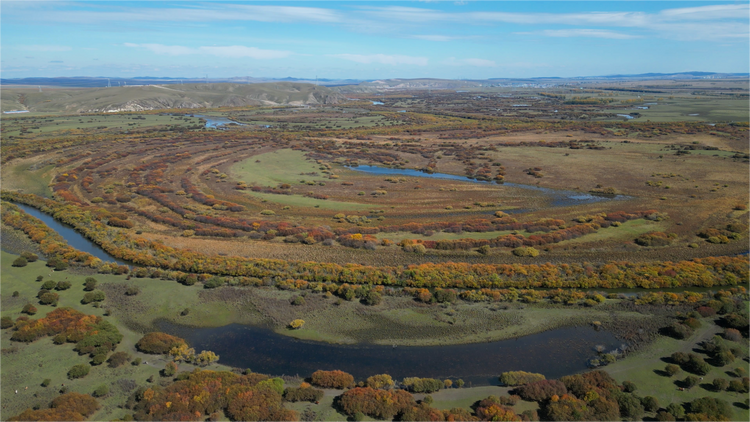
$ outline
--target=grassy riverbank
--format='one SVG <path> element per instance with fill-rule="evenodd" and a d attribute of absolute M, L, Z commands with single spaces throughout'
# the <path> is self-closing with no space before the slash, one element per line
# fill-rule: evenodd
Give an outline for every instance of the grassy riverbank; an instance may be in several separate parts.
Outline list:
<path fill-rule="evenodd" d="M 640 313 L 573 306 L 458 301 L 450 304 L 426 304 L 416 301 L 409 296 L 386 295 L 380 304 L 373 306 L 308 291 L 285 291 L 270 287 L 251 288 L 229 287 L 206 289 L 199 283 L 190 287 L 166 280 L 94 274 L 107 298 L 101 309 L 86 305 L 87 312 L 103 315 L 105 307 L 118 322 L 132 331 L 143 333 L 152 330 L 154 320 L 166 320 L 179 324 L 200 327 L 216 327 L 234 323 L 268 326 L 278 333 L 301 339 L 345 344 L 364 343 L 409 346 L 441 345 L 495 341 L 528 335 L 566 326 L 587 325 L 597 320 L 603 323 L 626 320 L 643 321 L 651 317 Z M 59 306 L 78 306 L 84 292 L 74 286 L 82 286 L 87 275 L 70 272 L 52 272 L 41 260 L 19 269 L 10 265 L 16 256 L 3 251 L 3 291 L 19 291 L 19 297 L 3 299 L 3 315 L 15 313 L 27 303 L 35 303 L 40 284 L 34 281 L 38 275 L 57 281 L 69 280 L 75 288 L 61 292 Z M 290 330 L 286 327 L 290 321 L 299 318 L 306 322 L 302 330 Z M 135 287 L 140 291 L 138 295 L 126 295 L 125 290 Z M 53 309 L 40 305 L 40 315 Z M 291 304 L 299 296 L 303 297 L 302 304 Z"/>
<path fill-rule="evenodd" d="M 32 303 L 39 309 L 34 319 L 43 316 L 55 308 L 39 304 L 35 297 L 42 283 L 35 281 L 40 274 L 45 280 L 70 281 L 73 287 L 60 292 L 59 306 L 69 306 L 89 314 L 103 316 L 118 327 L 124 338 L 116 351 L 127 351 L 134 358 L 140 357 L 145 363 L 139 366 L 127 365 L 112 369 L 106 365 L 94 366 L 87 378 L 68 380 L 66 373 L 73 365 L 87 363 L 91 360 L 72 351 L 72 344 L 53 345 L 51 338 L 43 338 L 28 344 L 9 341 L 12 332 L 4 329 L 0 339 L 3 347 L 2 390 L 3 416 L 9 417 L 33 406 L 44 406 L 58 395 L 63 383 L 71 391 L 90 393 L 100 385 L 107 385 L 111 392 L 100 400 L 101 408 L 92 419 L 101 420 L 122 417 L 130 412 L 120 407 L 137 386 L 170 382 L 158 374 L 167 362 L 165 358 L 138 353 L 134 347 L 143 332 L 150 330 L 154 320 L 161 318 L 182 324 L 198 326 L 220 326 L 235 322 L 249 324 L 268 324 L 282 334 L 305 339 L 344 343 L 371 342 L 384 344 L 425 345 L 499 340 L 574 324 L 589 324 L 593 319 L 606 323 L 614 319 L 629 321 L 650 317 L 633 312 L 619 312 L 571 307 L 536 307 L 517 304 L 459 303 L 446 306 L 420 304 L 407 297 L 386 296 L 382 304 L 373 307 L 312 293 L 306 294 L 304 306 L 291 305 L 290 300 L 301 293 L 265 288 L 232 288 L 204 289 L 199 285 L 187 287 L 171 281 L 93 274 L 107 297 L 101 308 L 81 304 L 85 275 L 69 271 L 53 272 L 41 260 L 20 268 L 10 266 L 17 255 L 2 251 L 2 316 L 17 318 L 25 303 Z M 702 384 L 687 392 L 679 392 L 672 379 L 656 374 L 666 364 L 660 359 L 678 350 L 691 351 L 699 342 L 712 336 L 719 329 L 709 320 L 705 320 L 703 327 L 686 342 L 662 337 L 638 353 L 605 368 L 619 381 L 629 380 L 637 384 L 639 395 L 654 395 L 661 403 L 682 402 L 704 396 L 740 401 L 745 400 L 733 393 L 715 393 Z M 494 386 L 443 390 L 432 395 L 435 408 L 469 407 L 489 395 L 506 395 L 508 389 Z M 309 407 L 320 420 L 343 420 L 343 416 L 332 407 L 333 399 L 340 391 L 330 390 L 319 404 L 288 404 L 289 408 L 302 412 Z M 725 368 L 713 368 L 703 382 L 708 384 L 716 377 L 729 377 L 726 372 L 747 362 L 739 360 Z M 297 317 L 306 319 L 305 329 L 292 331 L 285 328 L 286 321 Z M 521 402 L 515 406 L 517 412 L 536 408 L 536 403 Z M 735 405 L 734 409 L 738 421 L 747 419 L 748 411 Z M 123 294 L 128 287 L 137 287 L 141 292 L 133 297 Z M 192 370 L 192 365 L 180 364 L 180 370 Z M 214 364 L 208 369 L 229 369 L 222 365 Z M 50 381 L 48 388 L 40 385 L 47 377 Z"/>
<path fill-rule="evenodd" d="M 724 400 L 730 403 L 734 412 L 733 420 L 739 421 L 750 420 L 750 411 L 743 405 L 748 394 L 728 391 L 715 391 L 712 386 L 713 379 L 723 378 L 729 381 L 736 379 L 732 372 L 738 367 L 750 368 L 746 359 L 736 359 L 733 363 L 720 367 L 710 365 L 711 370 L 701 378 L 700 384 L 692 388 L 681 391 L 678 383 L 690 374 L 682 371 L 671 377 L 666 375 L 663 370 L 669 362 L 666 358 L 675 352 L 693 353 L 702 351 L 701 342 L 708 340 L 723 330 L 714 323 L 713 318 L 704 318 L 702 327 L 686 340 L 677 340 L 670 337 L 661 337 L 650 345 L 627 358 L 603 368 L 619 382 L 630 381 L 637 385 L 637 395 L 656 397 L 663 408 L 670 403 L 681 403 L 704 397 L 710 397 Z M 747 357 L 748 351 L 747 338 L 739 342 L 731 342 L 733 347 L 739 347 Z"/>

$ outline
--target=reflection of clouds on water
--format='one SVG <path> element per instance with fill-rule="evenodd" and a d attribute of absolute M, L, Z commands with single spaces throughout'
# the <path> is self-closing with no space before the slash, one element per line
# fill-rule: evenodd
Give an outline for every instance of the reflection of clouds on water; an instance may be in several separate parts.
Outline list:
<path fill-rule="evenodd" d="M 159 320 L 156 324 L 158 329 L 184 338 L 197 350 L 211 350 L 220 355 L 220 362 L 227 365 L 275 375 L 294 374 L 306 376 L 319 369 L 329 370 L 338 369 L 348 372 L 360 379 L 379 373 L 387 373 L 396 378 L 411 376 L 443 378 L 449 376 L 461 378 L 476 385 L 496 384 L 498 375 L 503 371 L 518 370 L 543 373 L 550 379 L 584 370 L 594 345 L 601 344 L 610 349 L 620 344 L 611 333 L 604 331 L 597 332 L 589 327 L 567 327 L 518 338 L 488 343 L 442 346 L 423 346 L 417 347 L 363 344 L 357 345 L 337 345 L 293 339 L 263 328 L 236 324 L 213 328 L 190 328 Z"/>

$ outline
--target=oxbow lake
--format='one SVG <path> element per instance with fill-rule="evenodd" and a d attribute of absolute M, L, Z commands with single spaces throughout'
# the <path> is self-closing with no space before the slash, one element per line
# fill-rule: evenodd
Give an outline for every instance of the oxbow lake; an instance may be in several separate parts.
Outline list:
<path fill-rule="evenodd" d="M 554 207 L 570 206 L 586 204 L 605 201 L 630 199 L 630 197 L 623 195 L 606 196 L 574 191 L 554 189 L 537 186 L 513 183 L 509 182 L 504 182 L 500 185 L 504 186 L 535 191 L 541 194 L 550 200 L 549 206 Z M 498 184 L 492 181 L 482 181 L 463 176 L 441 173 L 429 173 L 414 169 L 402 169 L 390 168 L 368 165 L 361 165 L 356 167 L 348 167 L 350 170 L 373 174 L 384 175 L 392 175 L 453 180 L 472 183 L 493 184 Z"/>
<path fill-rule="evenodd" d="M 544 374 L 548 378 L 555 378 L 586 370 L 588 361 L 596 355 L 594 346 L 603 345 L 607 352 L 622 346 L 612 333 L 596 330 L 591 327 L 566 327 L 514 339 L 492 342 L 442 346 L 419 346 L 413 347 L 364 344 L 358 345 L 341 345 L 319 342 L 303 341 L 279 334 L 267 328 L 236 324 L 213 328 L 192 328 L 162 320 L 155 323 L 157 329 L 186 339 L 196 351 L 210 350 L 220 355 L 220 363 L 240 368 L 249 368 L 256 372 L 278 375 L 296 375 L 307 377 L 318 369 L 327 370 L 339 369 L 352 374 L 359 381 L 372 375 L 386 373 L 397 379 L 411 376 L 462 379 L 475 385 L 498 385 L 498 375 L 505 371 L 520 370 Z"/>

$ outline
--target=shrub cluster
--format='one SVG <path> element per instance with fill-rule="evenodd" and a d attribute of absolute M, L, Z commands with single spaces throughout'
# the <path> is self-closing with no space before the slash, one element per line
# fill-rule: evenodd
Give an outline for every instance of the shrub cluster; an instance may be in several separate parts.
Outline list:
<path fill-rule="evenodd" d="M 153 332 L 145 335 L 136 343 L 136 348 L 141 352 L 153 354 L 168 354 L 172 348 L 187 345 L 184 339 L 161 332 Z"/>
<path fill-rule="evenodd" d="M 338 370 L 328 371 L 318 370 L 311 375 L 311 384 L 326 388 L 345 389 L 354 385 L 354 380 L 353 376 L 345 372 Z"/>
<path fill-rule="evenodd" d="M 499 380 L 502 385 L 509 386 L 521 386 L 519 385 L 534 383 L 540 381 L 545 380 L 545 376 L 542 374 L 532 373 L 521 371 L 507 371 L 509 372 L 504 372 L 500 375 Z"/>

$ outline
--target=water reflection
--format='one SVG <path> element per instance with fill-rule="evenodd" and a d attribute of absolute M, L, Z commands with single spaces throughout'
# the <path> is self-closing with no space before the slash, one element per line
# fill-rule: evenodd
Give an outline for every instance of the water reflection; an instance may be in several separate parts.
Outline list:
<path fill-rule="evenodd" d="M 121 265 L 129 265 L 127 262 L 114 258 L 96 244 L 89 240 L 79 233 L 72 227 L 62 223 L 56 220 L 51 216 L 40 211 L 35 208 L 26 205 L 14 203 L 20 208 L 28 214 L 40 220 L 49 227 L 54 230 L 64 238 L 70 246 L 81 251 L 86 252 L 106 262 L 115 262 Z"/>
<path fill-rule="evenodd" d="M 398 379 L 410 376 L 445 378 L 461 378 L 476 385 L 497 384 L 497 376 L 503 371 L 518 370 L 542 373 L 548 378 L 555 378 L 584 370 L 588 359 L 594 355 L 594 345 L 603 345 L 607 351 L 616 348 L 620 344 L 611 333 L 587 327 L 567 327 L 514 339 L 495 342 L 445 346 L 398 347 L 377 345 L 339 345 L 317 342 L 299 341 L 264 328 L 235 324 L 214 328 L 195 328 L 177 325 L 163 320 L 155 323 L 159 330 L 185 338 L 197 351 L 211 350 L 220 355 L 221 363 L 232 366 L 275 375 L 298 375 L 306 377 L 318 369 L 328 370 L 339 369 L 350 373 L 358 379 L 381 373 L 387 373 Z"/>
<path fill-rule="evenodd" d="M 503 186 L 536 191 L 541 193 L 549 199 L 551 207 L 571 206 L 613 200 L 623 200 L 631 198 L 624 195 L 610 195 L 606 196 L 580 192 L 547 188 L 538 186 L 504 182 Z M 490 184 L 495 184 L 496 182 L 473 179 L 468 177 L 441 173 L 429 173 L 413 169 L 401 169 L 389 168 L 367 165 L 362 165 L 355 167 L 347 167 L 351 170 L 374 174 L 387 175 L 397 175 L 427 178 L 455 180 L 464 182 Z"/>

